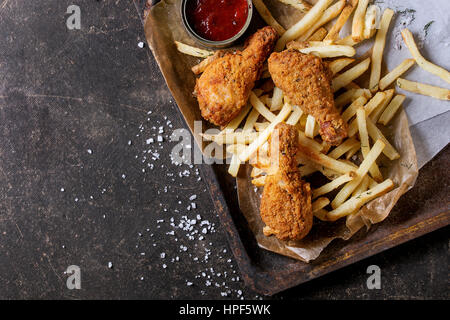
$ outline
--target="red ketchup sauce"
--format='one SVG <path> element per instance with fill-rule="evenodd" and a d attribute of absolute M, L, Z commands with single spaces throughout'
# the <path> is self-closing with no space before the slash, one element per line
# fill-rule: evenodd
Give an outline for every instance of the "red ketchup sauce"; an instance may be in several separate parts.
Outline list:
<path fill-rule="evenodd" d="M 248 4 L 247 0 L 193 0 L 187 2 L 186 12 L 188 21 L 190 25 L 199 36 L 205 39 L 215 41 L 223 41 L 231 38 L 239 32 L 245 25 L 248 15 Z"/>

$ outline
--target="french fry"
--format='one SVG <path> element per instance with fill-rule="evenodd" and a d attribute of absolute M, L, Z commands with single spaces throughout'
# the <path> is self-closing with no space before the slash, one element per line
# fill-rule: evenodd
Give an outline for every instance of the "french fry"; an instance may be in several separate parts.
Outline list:
<path fill-rule="evenodd" d="M 282 51 L 284 48 L 287 42 L 291 41 L 299 37 L 307 31 L 321 16 L 326 9 L 334 0 L 319 0 L 306 14 L 303 18 L 286 31 L 280 38 L 277 42 L 275 47 L 275 51 Z"/>
<path fill-rule="evenodd" d="M 352 194 L 352 197 L 356 196 L 363 193 L 363 192 L 367 191 L 369 183 L 369 177 L 370 176 L 366 175 L 358 186 L 354 191 Z"/>
<path fill-rule="evenodd" d="M 360 149 L 360 143 L 357 144 L 359 145 L 357 145 L 349 150 L 349 151 L 346 152 L 345 157 L 347 160 L 352 158 Z"/>
<path fill-rule="evenodd" d="M 379 82 L 379 88 L 380 90 L 384 90 L 386 88 L 404 73 L 415 63 L 415 59 L 406 59 L 390 72 L 383 77 Z"/>
<path fill-rule="evenodd" d="M 369 117 L 375 123 L 377 122 L 384 110 L 387 106 L 391 100 L 395 92 L 395 90 L 394 89 L 390 89 L 383 92 L 385 93 L 385 98 L 381 104 L 372 111 Z"/>
<path fill-rule="evenodd" d="M 311 140 L 314 136 L 315 122 L 316 124 L 314 116 L 308 115 L 305 129 L 305 133 L 306 137 L 311 138 Z"/>
<path fill-rule="evenodd" d="M 207 141 L 213 141 L 219 144 L 248 144 L 256 140 L 259 134 L 255 132 L 224 132 L 226 133 L 212 134 L 199 134 Z"/>
<path fill-rule="evenodd" d="M 369 39 L 375 34 L 376 30 L 377 22 L 377 18 L 379 15 L 380 9 L 378 6 L 374 5 L 370 5 L 367 9 L 365 14 L 364 23 L 363 38 L 365 39 Z"/>
<path fill-rule="evenodd" d="M 280 112 L 265 130 L 259 134 L 257 138 L 246 148 L 245 152 L 241 153 L 239 156 L 240 161 L 243 162 L 247 161 L 258 149 L 260 147 L 265 143 L 273 131 L 276 125 L 281 122 L 285 120 L 292 111 L 292 107 L 288 104 L 284 104 L 284 105 Z"/>
<path fill-rule="evenodd" d="M 367 129 L 370 137 L 371 137 L 373 141 L 381 140 L 385 144 L 385 148 L 383 150 L 383 154 L 385 154 L 390 160 L 394 160 L 400 158 L 400 154 L 397 151 L 389 142 L 384 136 L 382 133 L 372 121 L 370 118 L 366 118 Z"/>
<path fill-rule="evenodd" d="M 250 94 L 250 102 L 254 108 L 255 109 L 265 118 L 269 121 L 272 122 L 275 118 L 276 116 L 271 112 L 269 110 L 259 98 L 252 92 Z"/>
<path fill-rule="evenodd" d="M 266 129 L 270 123 L 270 122 L 256 122 L 255 121 L 254 126 L 256 130 L 256 131 L 260 132 Z"/>
<path fill-rule="evenodd" d="M 324 209 L 320 209 L 313 213 L 315 217 L 322 221 L 329 221 L 328 216 L 329 212 Z"/>
<path fill-rule="evenodd" d="M 299 50 L 304 49 L 310 47 L 321 47 L 329 45 L 329 44 L 326 43 L 321 41 L 303 41 L 293 40 L 295 41 L 291 41 L 285 45 L 287 49 L 292 49 Z"/>
<path fill-rule="evenodd" d="M 331 192 L 339 187 L 343 184 L 353 180 L 356 175 L 352 170 L 351 172 L 344 174 L 324 185 L 318 188 L 313 190 L 312 198 L 314 199 L 318 197 Z"/>
<path fill-rule="evenodd" d="M 299 143 L 318 152 L 321 152 L 323 148 L 323 146 L 319 143 L 313 139 L 308 138 L 304 132 L 299 131 Z"/>
<path fill-rule="evenodd" d="M 358 3 L 358 0 L 350 0 L 343 9 L 335 23 L 324 40 L 333 42 L 338 39 L 340 31 L 345 24 L 356 7 Z"/>
<path fill-rule="evenodd" d="M 303 41 L 307 40 L 315 31 L 330 21 L 337 17 L 344 7 L 346 2 L 345 0 L 340 0 L 325 10 L 321 17 L 303 34 L 298 38 L 298 40 Z"/>
<path fill-rule="evenodd" d="M 351 198 L 341 205 L 328 213 L 327 217 L 330 221 L 334 221 L 345 216 L 350 214 L 360 209 L 363 205 L 372 200 L 384 194 L 393 189 L 394 185 L 393 181 L 387 178 L 385 181 L 368 190 L 357 196 Z"/>
<path fill-rule="evenodd" d="M 302 0 L 277 0 L 284 4 L 289 5 L 303 12 L 308 12 L 306 11 L 310 10 L 311 6 L 310 4 Z"/>
<path fill-rule="evenodd" d="M 238 115 L 238 116 L 228 123 L 228 124 L 222 131 L 223 133 L 227 132 L 231 132 L 237 129 L 249 112 L 251 108 L 251 107 L 248 103 L 241 111 Z"/>
<path fill-rule="evenodd" d="M 348 164 L 338 160 L 332 158 L 326 155 L 304 145 L 300 142 L 298 157 L 313 163 L 319 166 L 324 166 L 322 167 L 328 168 L 342 174 L 344 174 L 354 170 L 354 167 Z"/>
<path fill-rule="evenodd" d="M 386 96 L 384 92 L 377 92 L 375 95 L 364 107 L 365 112 L 368 117 L 374 109 L 375 110 L 384 100 Z M 353 137 L 358 131 L 358 125 L 356 119 L 354 119 L 350 124 L 348 128 L 348 135 L 349 137 Z"/>
<path fill-rule="evenodd" d="M 252 131 L 255 124 L 260 114 L 257 109 L 252 109 L 248 116 L 244 125 L 243 130 L 245 132 Z"/>
<path fill-rule="evenodd" d="M 214 54 L 207 57 L 198 64 L 194 66 L 191 68 L 192 72 L 196 75 L 203 73 L 204 71 L 211 63 L 219 58 L 223 57 L 225 55 L 226 51 L 222 50 L 218 50 L 214 52 Z"/>
<path fill-rule="evenodd" d="M 428 96 L 443 100 L 450 100 L 450 90 L 448 89 L 438 87 L 426 84 L 411 81 L 399 78 L 397 80 L 397 86 L 402 89 L 419 94 Z"/>
<path fill-rule="evenodd" d="M 236 155 L 243 152 L 245 150 L 246 146 L 245 144 L 231 144 L 226 147 L 226 152 L 231 154 Z"/>
<path fill-rule="evenodd" d="M 306 176 L 311 174 L 317 171 L 321 172 L 324 176 L 331 180 L 336 179 L 340 176 L 343 175 L 335 171 L 324 167 L 319 165 L 316 163 L 300 158 L 301 161 L 304 162 L 304 166 L 301 166 L 299 169 L 301 176 Z"/>
<path fill-rule="evenodd" d="M 328 58 L 342 56 L 353 57 L 356 53 L 356 52 L 354 48 L 349 46 L 335 45 L 327 45 L 325 46 L 314 46 L 301 49 L 299 49 L 299 51 L 305 54 L 313 54 L 319 57 L 324 58 Z"/>
<path fill-rule="evenodd" d="M 249 164 L 250 164 L 254 167 L 256 167 L 265 171 L 268 173 L 272 170 L 271 163 L 270 155 L 268 153 L 269 145 L 268 141 L 265 141 L 258 149 L 249 159 Z M 243 152 L 247 151 L 246 150 L 245 148 Z"/>
<path fill-rule="evenodd" d="M 434 64 L 428 61 L 422 56 L 417 47 L 412 34 L 408 29 L 403 29 L 401 33 L 404 41 L 406 44 L 413 57 L 419 66 L 423 69 L 431 73 L 436 75 L 441 78 L 448 83 L 450 83 L 450 72 L 441 67 Z"/>
<path fill-rule="evenodd" d="M 267 95 L 269 94 L 265 94 L 263 95 L 259 97 L 258 97 L 263 104 L 268 107 L 270 107 L 272 103 L 272 99 Z"/>
<path fill-rule="evenodd" d="M 303 113 L 301 117 L 300 118 L 299 122 L 297 124 L 298 129 L 304 132 L 305 127 L 306 125 L 307 117 L 308 115 L 304 113 Z"/>
<path fill-rule="evenodd" d="M 255 178 L 260 176 L 264 174 L 265 172 L 265 171 L 259 168 L 253 167 L 250 175 L 253 178 Z"/>
<path fill-rule="evenodd" d="M 194 47 L 177 41 L 174 42 L 176 46 L 178 51 L 182 53 L 196 57 L 202 58 L 206 58 L 213 55 L 215 53 L 212 51 L 206 50 Z"/>
<path fill-rule="evenodd" d="M 356 114 L 356 118 L 359 132 L 360 136 L 361 146 L 361 152 L 365 158 L 370 151 L 370 149 L 369 138 L 367 130 L 366 121 L 366 114 L 363 107 L 361 107 L 357 109 Z"/>
<path fill-rule="evenodd" d="M 371 189 L 375 187 L 377 184 L 378 186 L 378 182 L 377 182 L 368 176 L 369 184 L 368 188 Z"/>
<path fill-rule="evenodd" d="M 261 187 L 265 185 L 266 176 L 262 176 L 252 179 L 251 183 L 257 187 Z"/>
<path fill-rule="evenodd" d="M 377 32 L 374 45 L 373 47 L 372 56 L 371 72 L 369 82 L 369 89 L 373 92 L 377 91 L 381 73 L 381 66 L 386 39 L 386 35 L 392 18 L 395 12 L 387 7 L 383 13 L 380 24 L 380 28 Z"/>
<path fill-rule="evenodd" d="M 293 111 L 289 117 L 286 121 L 287 124 L 292 125 L 296 125 L 297 123 L 300 119 L 303 113 L 302 109 L 299 107 L 294 105 L 293 107 Z"/>
<path fill-rule="evenodd" d="M 241 163 L 238 156 L 239 155 L 233 154 L 230 165 L 229 164 L 228 172 L 231 176 L 236 177 L 238 177 L 237 176 L 240 166 Z"/>
<path fill-rule="evenodd" d="M 385 92 L 377 92 L 371 100 L 364 106 L 364 110 L 365 110 L 367 116 L 371 114 L 378 106 L 382 104 L 386 97 L 386 96 Z"/>
<path fill-rule="evenodd" d="M 399 94 L 394 97 L 390 103 L 386 108 L 378 121 L 380 123 L 381 123 L 386 126 L 391 120 L 405 99 L 405 96 Z"/>
<path fill-rule="evenodd" d="M 357 111 L 356 117 L 361 144 L 361 151 L 364 158 L 366 158 L 370 151 L 369 137 L 367 129 L 366 120 L 366 114 L 365 110 L 361 106 Z M 383 179 L 382 175 L 375 161 L 369 169 L 371 175 L 376 181 L 381 182 Z"/>
<path fill-rule="evenodd" d="M 265 22 L 276 30 L 279 35 L 283 35 L 284 34 L 286 30 L 277 22 L 268 9 L 262 0 L 253 0 L 253 4 L 256 9 Z"/>
<path fill-rule="evenodd" d="M 352 193 L 361 182 L 362 180 L 383 150 L 385 148 L 385 144 L 379 139 L 373 146 L 372 148 L 365 158 L 356 171 L 356 177 L 351 181 L 346 184 L 339 192 L 331 203 L 332 208 L 335 209 L 341 205 Z"/>
<path fill-rule="evenodd" d="M 329 63 L 328 66 L 333 75 L 337 73 L 343 69 L 347 66 L 355 61 L 355 59 L 349 58 L 340 58 L 335 60 L 334 60 Z"/>
<path fill-rule="evenodd" d="M 352 46 L 352 47 L 360 43 L 362 41 L 357 41 L 353 40 L 352 36 L 350 35 L 340 39 L 336 40 L 334 43 L 338 45 L 343 45 Z"/>
<path fill-rule="evenodd" d="M 333 92 L 337 91 L 341 88 L 347 85 L 360 76 L 369 68 L 370 63 L 371 59 L 367 58 L 361 62 L 333 79 L 332 82 L 332 88 Z"/>
<path fill-rule="evenodd" d="M 256 123 L 252 126 L 254 126 L 256 131 L 260 132 L 263 131 L 269 126 L 270 122 L 266 121 L 264 122 L 254 122 Z"/>
<path fill-rule="evenodd" d="M 348 122 L 356 113 L 356 111 L 359 107 L 363 107 L 367 100 L 364 96 L 360 96 L 359 98 L 352 102 L 352 104 L 348 106 L 341 116 L 344 121 Z"/>
<path fill-rule="evenodd" d="M 312 203 L 312 211 L 313 213 L 319 211 L 319 210 L 324 208 L 325 207 L 330 203 L 329 199 L 325 197 L 320 197 L 322 198 L 319 198 L 313 202 Z"/>
<path fill-rule="evenodd" d="M 360 97 L 360 96 L 364 96 L 367 100 L 368 99 L 372 97 L 372 93 L 367 89 L 351 89 L 347 91 L 338 96 L 335 100 L 335 104 L 336 108 L 340 109 L 344 106 L 354 101 Z"/>
<path fill-rule="evenodd" d="M 361 89 L 361 87 L 357 84 L 353 82 L 350 82 L 349 84 L 344 87 L 348 90 L 355 89 Z"/>
<path fill-rule="evenodd" d="M 327 156 L 337 160 L 340 157 L 346 152 L 350 150 L 355 147 L 358 151 L 360 147 L 360 142 L 353 138 L 347 139 L 327 155 Z M 310 161 L 309 165 L 302 166 L 300 169 L 302 176 L 306 176 L 314 172 L 319 170 L 326 176 L 331 179 L 335 179 L 340 174 L 330 169 L 323 168 L 313 165 Z M 316 151 L 324 153 L 324 146 L 319 144 L 314 140 L 307 138 L 301 131 L 299 134 L 299 139 L 304 140 L 299 143 L 306 145 L 311 148 L 316 150 Z"/>
<path fill-rule="evenodd" d="M 322 41 L 326 35 L 328 31 L 323 27 L 321 27 L 315 32 L 306 40 L 311 41 Z"/>
<path fill-rule="evenodd" d="M 329 151 L 328 156 L 333 157 L 331 158 L 337 159 L 339 158 L 352 148 L 357 147 L 359 150 L 360 145 L 359 141 L 353 138 L 348 138 L 350 139 L 347 139 L 342 143 L 330 152 Z"/>
<path fill-rule="evenodd" d="M 299 171 L 302 177 L 303 176 L 307 176 L 319 170 L 314 166 L 308 165 L 304 165 L 300 167 L 299 166 Z"/>
<path fill-rule="evenodd" d="M 369 0 L 359 0 L 358 4 L 355 11 L 352 23 L 352 39 L 357 42 L 363 40 L 364 22 L 365 15 L 367 7 L 369 3 Z"/>
<path fill-rule="evenodd" d="M 275 87 L 273 91 L 272 99 L 271 102 L 270 111 L 275 111 L 280 110 L 283 104 L 283 93 L 281 89 L 277 87 Z"/>

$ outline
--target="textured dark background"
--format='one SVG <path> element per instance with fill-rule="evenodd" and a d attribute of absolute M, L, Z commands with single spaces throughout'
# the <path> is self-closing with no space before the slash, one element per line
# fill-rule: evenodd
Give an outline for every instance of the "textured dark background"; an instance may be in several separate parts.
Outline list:
<path fill-rule="evenodd" d="M 263 298 L 245 288 L 201 176 L 201 166 L 175 165 L 169 157 L 174 143 L 168 139 L 174 129 L 186 127 L 147 46 L 139 48 L 138 43 L 145 40 L 137 4 L 127 0 L 109 1 L 37 1 L 1 0 L 0 6 L 0 299 L 50 298 L 87 299 L 147 298 L 152 299 L 198 299 Z M 448 283 L 449 231 L 447 227 L 310 282 L 276 295 L 275 299 L 328 299 L 373 298 L 382 299 L 449 298 Z M 70 264 L 81 267 L 82 290 L 67 290 L 64 272 Z M 382 273 L 382 290 L 368 290 L 366 268 L 373 264 L 380 266 Z M 67 8 L 72 3 L 81 7 L 81 30 L 66 29 Z M 184 216 L 197 221 L 189 232 L 183 222 Z M 432 162 L 428 166 L 429 170 L 443 170 Z M 158 134 L 165 138 L 161 144 L 156 142 Z M 444 181 L 438 187 L 448 188 L 448 182 Z M 147 144 L 148 138 L 154 138 L 155 143 Z"/>

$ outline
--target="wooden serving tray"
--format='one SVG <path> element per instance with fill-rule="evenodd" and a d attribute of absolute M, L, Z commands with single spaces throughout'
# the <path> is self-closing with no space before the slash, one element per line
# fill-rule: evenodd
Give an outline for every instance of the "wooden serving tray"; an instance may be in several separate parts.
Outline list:
<path fill-rule="evenodd" d="M 387 219 L 380 223 L 372 226 L 368 231 L 364 228 L 347 241 L 335 240 L 326 248 L 316 260 L 306 263 L 267 251 L 258 246 L 239 207 L 237 196 L 235 179 L 227 174 L 225 165 L 201 165 L 201 171 L 216 209 L 243 278 L 247 286 L 260 294 L 271 295 L 297 285 L 308 281 L 358 261 L 450 224 L 449 193 L 442 182 L 450 180 L 449 166 L 450 162 L 450 150 L 448 146 L 431 161 L 421 169 L 414 188 L 401 197 Z M 136 6 L 144 21 L 147 14 L 155 0 L 134 0 Z"/>

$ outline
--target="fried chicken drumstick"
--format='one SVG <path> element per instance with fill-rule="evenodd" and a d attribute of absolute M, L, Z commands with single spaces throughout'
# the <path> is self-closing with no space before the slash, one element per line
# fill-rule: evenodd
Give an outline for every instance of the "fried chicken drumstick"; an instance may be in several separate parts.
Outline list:
<path fill-rule="evenodd" d="M 277 32 L 271 27 L 265 27 L 259 30 L 248 39 L 244 50 L 226 54 L 222 57 L 215 60 L 206 68 L 201 77 L 197 80 L 194 92 L 197 98 L 201 112 L 203 118 L 219 126 L 225 126 L 235 117 L 236 117 L 247 102 L 251 91 L 254 87 L 255 81 L 259 79 L 262 67 L 264 62 L 271 53 L 278 38 Z"/>
<path fill-rule="evenodd" d="M 298 169 L 298 164 L 295 156 L 298 148 L 298 130 L 293 126 L 283 123 L 279 123 L 272 134 L 270 149 L 271 165 L 271 169 L 266 179 L 261 202 L 260 211 L 261 218 L 266 225 L 264 232 L 266 236 L 273 234 L 280 240 L 299 240 L 306 236 L 312 227 L 313 219 L 311 200 L 311 189 L 309 184 L 301 179 L 301 175 Z"/>
<path fill-rule="evenodd" d="M 319 133 L 324 141 L 331 145 L 339 145 L 347 135 L 347 125 L 340 115 L 334 104 L 333 93 L 331 87 L 331 73 L 326 65 L 323 64 L 321 58 L 315 56 L 310 54 L 304 54 L 292 49 L 277 53 L 272 53 L 268 61 L 269 71 L 276 86 L 282 90 L 285 96 L 289 99 L 291 104 L 298 105 L 306 113 L 311 115 L 318 121 L 320 128 Z"/>

